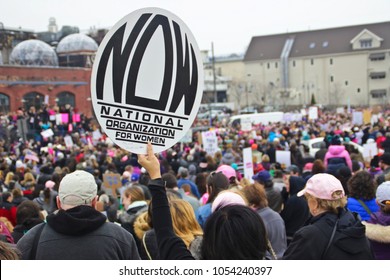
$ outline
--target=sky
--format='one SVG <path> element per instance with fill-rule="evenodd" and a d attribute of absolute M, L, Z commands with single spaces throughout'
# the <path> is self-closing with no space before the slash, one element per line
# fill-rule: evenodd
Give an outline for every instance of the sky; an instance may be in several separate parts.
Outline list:
<path fill-rule="evenodd" d="M 181 0 L 51 0 L 1 0 L 0 21 L 7 27 L 31 29 L 37 32 L 46 31 L 50 17 L 54 17 L 60 29 L 63 25 L 77 26 L 84 32 L 93 26 L 97 28 L 110 28 L 123 17 L 135 10 L 147 7 L 158 7 L 167 10 L 182 19 L 192 32 L 198 44 L 200 50 L 211 50 L 213 44 L 215 56 L 229 55 L 233 53 L 244 54 L 252 37 L 266 35 L 356 25 L 379 22 L 390 21 L 390 0 L 235 0 L 197 0 L 191 1 Z"/>

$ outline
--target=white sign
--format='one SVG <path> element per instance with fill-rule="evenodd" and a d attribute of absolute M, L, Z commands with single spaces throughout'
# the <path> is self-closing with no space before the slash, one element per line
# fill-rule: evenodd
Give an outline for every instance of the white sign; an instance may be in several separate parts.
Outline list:
<path fill-rule="evenodd" d="M 243 157 L 244 173 L 244 177 L 248 179 L 252 184 L 253 182 L 252 176 L 254 175 L 253 166 L 252 151 L 251 147 L 249 147 L 243 149 Z"/>
<path fill-rule="evenodd" d="M 352 124 L 361 125 L 363 124 L 363 112 L 359 111 L 354 111 L 352 114 Z"/>
<path fill-rule="evenodd" d="M 303 116 L 306 116 L 307 114 L 307 110 L 305 109 L 301 109 L 300 112 Z"/>
<path fill-rule="evenodd" d="M 280 163 L 281 164 L 285 164 L 286 168 L 287 167 L 291 165 L 291 152 L 289 151 L 281 151 L 277 150 L 276 153 L 276 162 Z"/>
<path fill-rule="evenodd" d="M 318 119 L 318 107 L 310 107 L 309 110 L 309 120 L 314 120 Z"/>
<path fill-rule="evenodd" d="M 375 141 L 374 143 L 370 143 L 366 144 L 363 145 L 364 150 L 363 151 L 363 158 L 371 160 L 374 156 L 378 154 L 378 151 L 377 144 Z"/>
<path fill-rule="evenodd" d="M 92 136 L 93 140 L 99 140 L 102 136 L 102 135 L 98 129 L 97 129 L 92 132 Z"/>
<path fill-rule="evenodd" d="M 50 129 L 45 130 L 41 132 L 42 137 L 47 138 L 48 138 L 54 135 L 54 134 L 53 130 L 49 128 Z"/>
<path fill-rule="evenodd" d="M 246 118 L 242 118 L 240 122 L 241 124 L 241 130 L 244 131 L 248 131 L 252 130 L 252 123 L 250 117 Z"/>
<path fill-rule="evenodd" d="M 202 138 L 203 148 L 207 153 L 208 154 L 214 156 L 214 154 L 218 151 L 219 151 L 218 143 L 218 139 L 216 135 L 215 131 L 205 131 L 207 132 L 202 132 Z"/>
<path fill-rule="evenodd" d="M 73 142 L 72 137 L 68 135 L 67 134 L 64 138 L 65 146 L 68 148 L 72 148 L 74 143 Z"/>
<path fill-rule="evenodd" d="M 158 153 L 171 147 L 183 137 L 191 126 L 197 114 L 203 93 L 203 67 L 201 55 L 194 37 L 182 20 L 175 15 L 165 10 L 157 8 L 145 8 L 133 12 L 121 19 L 105 36 L 97 51 L 91 75 L 91 96 L 94 110 L 98 121 L 104 131 L 113 142 L 122 148 L 135 153 L 145 153 L 147 143 L 151 142 L 154 147 L 154 152 Z"/>
<path fill-rule="evenodd" d="M 341 114 L 345 113 L 345 111 L 344 107 L 338 107 L 337 109 L 336 107 L 336 112 L 337 114 Z"/>

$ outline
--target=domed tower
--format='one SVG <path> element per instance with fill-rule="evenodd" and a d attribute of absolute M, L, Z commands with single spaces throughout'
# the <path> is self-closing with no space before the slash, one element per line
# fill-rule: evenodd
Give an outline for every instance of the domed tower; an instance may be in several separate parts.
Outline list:
<path fill-rule="evenodd" d="M 58 59 L 56 54 L 52 47 L 46 43 L 42 41 L 34 39 L 23 41 L 16 45 L 16 46 L 12 51 L 10 57 L 10 65 L 35 66 L 51 66 L 55 67 L 58 66 Z"/>
<path fill-rule="evenodd" d="M 84 34 L 77 33 L 75 34 L 71 34 L 62 39 L 58 44 L 56 49 L 59 59 L 59 66 L 78 67 L 92 67 L 93 62 L 98 46 L 94 40 L 88 36 Z"/>

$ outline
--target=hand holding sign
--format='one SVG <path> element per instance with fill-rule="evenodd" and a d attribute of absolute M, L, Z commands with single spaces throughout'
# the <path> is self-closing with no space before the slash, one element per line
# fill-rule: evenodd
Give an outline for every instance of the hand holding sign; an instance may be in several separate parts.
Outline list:
<path fill-rule="evenodd" d="M 151 179 L 153 180 L 154 179 L 161 178 L 160 168 L 160 164 L 158 159 L 154 153 L 153 151 L 153 147 L 150 142 L 147 145 L 147 151 L 146 155 L 140 154 L 138 156 L 138 162 L 141 166 L 145 168 L 149 174 Z"/>

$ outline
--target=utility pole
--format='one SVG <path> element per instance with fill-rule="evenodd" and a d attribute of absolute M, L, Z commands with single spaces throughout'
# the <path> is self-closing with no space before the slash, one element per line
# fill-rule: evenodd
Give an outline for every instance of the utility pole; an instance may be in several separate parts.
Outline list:
<path fill-rule="evenodd" d="M 216 82 L 215 64 L 214 48 L 213 43 L 213 41 L 211 46 L 212 48 L 212 62 L 213 78 L 213 85 L 214 99 L 214 103 L 217 103 L 218 100 L 217 99 Z"/>

